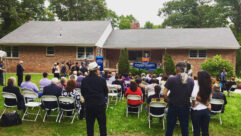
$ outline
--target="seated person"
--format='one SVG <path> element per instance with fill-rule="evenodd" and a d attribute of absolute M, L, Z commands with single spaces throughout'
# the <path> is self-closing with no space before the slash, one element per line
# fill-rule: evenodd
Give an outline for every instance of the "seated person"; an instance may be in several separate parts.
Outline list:
<path fill-rule="evenodd" d="M 121 90 L 117 90 L 119 91 L 122 91 L 122 94 L 124 94 L 124 83 L 122 81 L 121 76 L 116 75 L 115 77 L 115 81 L 112 82 L 112 84 L 120 85 L 121 86 Z"/>
<path fill-rule="evenodd" d="M 147 98 L 147 102 L 146 111 L 148 113 L 150 109 L 149 110 L 150 107 L 149 106 L 151 102 L 164 102 L 164 97 L 161 93 L 160 95 L 161 89 L 162 88 L 158 85 L 157 84 L 154 88 L 155 92 L 155 94 L 151 95 Z M 153 112 L 151 113 L 155 114 L 156 113 L 157 114 L 161 112 L 157 110 L 159 109 L 157 109 L 153 108 L 152 110 Z"/>
<path fill-rule="evenodd" d="M 73 74 L 69 76 L 69 79 L 72 79 L 77 80 L 77 71 L 73 71 Z"/>
<path fill-rule="evenodd" d="M 142 97 L 143 101 L 145 101 L 145 96 L 146 98 L 145 93 L 145 87 L 142 83 L 142 81 L 139 77 L 138 79 L 137 77 L 136 82 L 138 86 L 141 90 L 143 95 L 143 99 Z"/>
<path fill-rule="evenodd" d="M 227 103 L 226 96 L 221 92 L 219 84 L 214 84 L 213 87 L 212 98 L 216 99 L 220 99 L 224 100 L 224 105 L 222 109 L 222 114 L 224 111 L 225 106 Z M 216 111 L 221 108 L 219 107 L 221 106 L 218 106 L 212 105 L 212 110 Z"/>
<path fill-rule="evenodd" d="M 40 97 L 42 96 L 42 92 L 39 92 L 39 90 L 37 86 L 35 85 L 37 84 L 32 83 L 31 80 L 31 74 L 30 76 L 29 74 L 25 76 L 25 83 L 24 81 L 21 85 L 21 89 L 30 89 L 34 91 L 34 92 L 38 94 L 39 98 Z"/>
<path fill-rule="evenodd" d="M 154 87 L 159 84 L 157 79 L 153 79 L 152 78 L 151 83 L 150 85 L 147 85 L 146 90 L 147 94 L 150 95 L 147 93 L 154 92 Z"/>
<path fill-rule="evenodd" d="M 17 98 L 17 103 L 15 100 L 9 99 L 5 99 L 5 103 L 10 106 L 13 105 L 17 104 L 17 106 L 19 110 L 23 110 L 25 111 L 24 97 L 22 96 L 18 87 L 14 86 L 16 79 L 14 77 L 10 77 L 8 80 L 7 86 L 3 88 L 3 92 L 11 93 L 15 94 Z"/>
<path fill-rule="evenodd" d="M 49 73 L 45 72 L 43 74 L 43 79 L 40 80 L 39 85 L 40 88 L 43 88 L 51 84 L 51 82 L 48 78 L 48 74 Z"/>
<path fill-rule="evenodd" d="M 140 89 L 135 81 L 131 81 L 129 89 L 128 87 L 125 93 L 126 98 L 128 95 L 137 95 L 141 96 L 141 101 L 137 100 L 129 100 L 127 101 L 128 105 L 135 106 L 139 106 L 137 105 L 143 104 L 142 93 L 141 89 Z M 132 111 L 136 111 L 136 107 L 135 109 L 130 108 L 129 110 Z"/>
<path fill-rule="evenodd" d="M 67 86 L 66 78 L 65 77 L 61 77 L 60 83 L 59 87 L 63 90 L 61 91 L 65 90 L 66 84 Z"/>
<path fill-rule="evenodd" d="M 81 71 L 78 71 L 77 74 L 77 78 L 76 82 L 77 84 L 77 88 L 80 88 L 82 81 L 85 77 Z"/>
<path fill-rule="evenodd" d="M 57 87 L 58 81 L 58 79 L 57 78 L 53 78 L 51 81 L 51 84 L 50 85 L 43 88 L 43 95 L 52 95 L 57 97 L 57 99 L 60 95 L 61 97 L 62 90 L 58 85 Z M 47 103 L 43 103 L 43 106 L 45 109 L 45 105 L 48 105 L 46 108 L 51 109 L 59 106 L 57 104 L 56 102 L 45 102 Z"/>
<path fill-rule="evenodd" d="M 229 89 L 233 86 L 231 85 L 236 85 L 235 78 L 233 76 L 230 81 L 226 83 L 226 89 L 229 90 L 231 90 Z M 232 91 L 236 90 L 232 88 L 231 91 Z"/>
<path fill-rule="evenodd" d="M 75 91 L 76 85 L 76 81 L 72 79 L 68 81 L 67 84 L 67 85 L 64 91 L 63 90 L 61 95 L 63 96 L 70 97 L 71 97 L 75 99 L 75 108 L 73 104 L 65 103 L 60 103 L 61 107 L 66 108 L 64 109 L 69 109 L 76 108 L 77 111 L 80 115 L 81 107 L 81 97 L 78 91 L 76 89 Z M 71 115 L 71 112 L 67 112 L 67 115 Z"/>

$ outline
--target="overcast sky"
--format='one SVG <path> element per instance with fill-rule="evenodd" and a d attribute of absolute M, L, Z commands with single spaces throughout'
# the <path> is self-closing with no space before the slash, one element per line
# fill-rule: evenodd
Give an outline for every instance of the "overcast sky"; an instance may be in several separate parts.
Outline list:
<path fill-rule="evenodd" d="M 163 7 L 163 3 L 171 0 L 106 0 L 107 5 L 108 9 L 110 9 L 116 12 L 118 16 L 119 15 L 127 15 L 131 14 L 139 21 L 141 26 L 145 26 L 144 25 L 146 21 L 150 21 L 156 25 L 161 24 L 163 21 L 165 19 L 158 16 L 157 17 L 158 11 L 159 9 Z M 48 5 L 48 2 L 45 4 Z"/>

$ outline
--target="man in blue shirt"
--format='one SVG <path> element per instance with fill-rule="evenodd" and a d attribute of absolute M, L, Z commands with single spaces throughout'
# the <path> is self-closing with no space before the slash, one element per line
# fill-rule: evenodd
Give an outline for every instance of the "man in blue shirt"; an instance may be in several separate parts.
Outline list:
<path fill-rule="evenodd" d="M 42 92 L 39 92 L 39 90 L 37 86 L 35 85 L 37 84 L 32 83 L 31 80 L 31 75 L 26 75 L 25 78 L 25 83 L 24 81 L 21 85 L 21 89 L 30 89 L 34 91 L 34 92 L 38 94 L 39 98 L 40 97 L 42 96 Z"/>

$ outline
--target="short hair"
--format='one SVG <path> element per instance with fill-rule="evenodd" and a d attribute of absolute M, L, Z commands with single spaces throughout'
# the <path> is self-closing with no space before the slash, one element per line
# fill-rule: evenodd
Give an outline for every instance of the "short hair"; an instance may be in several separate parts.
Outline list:
<path fill-rule="evenodd" d="M 184 62 L 178 62 L 176 65 L 177 71 L 183 73 L 186 71 L 186 63 Z"/>
<path fill-rule="evenodd" d="M 60 83 L 63 84 L 66 82 L 66 78 L 65 77 L 61 77 Z"/>
<path fill-rule="evenodd" d="M 68 92 L 72 92 L 76 87 L 76 81 L 72 79 L 68 81 L 67 84 L 66 91 Z"/>
<path fill-rule="evenodd" d="M 142 82 L 141 78 L 138 78 L 134 81 L 138 84 L 140 84 Z"/>
<path fill-rule="evenodd" d="M 75 81 L 75 77 L 76 76 L 72 75 L 71 74 L 70 79 L 74 79 Z"/>
<path fill-rule="evenodd" d="M 73 71 L 73 75 L 77 75 L 77 71 Z"/>
<path fill-rule="evenodd" d="M 27 74 L 25 77 L 25 81 L 30 81 L 31 79 L 31 75 Z"/>
<path fill-rule="evenodd" d="M 10 77 L 8 80 L 8 86 L 14 86 L 15 81 L 16 81 L 15 77 Z"/>
<path fill-rule="evenodd" d="M 57 84 L 59 82 L 58 78 L 52 78 L 51 83 L 53 84 Z"/>
<path fill-rule="evenodd" d="M 162 86 L 157 85 L 154 87 L 155 93 L 156 94 L 160 95 L 161 87 Z"/>
<path fill-rule="evenodd" d="M 48 75 L 48 73 L 46 72 L 45 73 L 44 71 L 43 76 L 45 79 Z"/>
<path fill-rule="evenodd" d="M 154 78 L 151 80 L 151 83 L 154 83 L 159 84 L 159 80 L 158 80 Z"/>
<path fill-rule="evenodd" d="M 81 73 L 83 72 L 79 71 L 77 72 L 77 76 L 79 76 L 83 74 Z"/>
<path fill-rule="evenodd" d="M 137 83 L 135 81 L 131 81 L 130 84 L 130 89 L 133 93 L 134 92 L 137 90 Z"/>

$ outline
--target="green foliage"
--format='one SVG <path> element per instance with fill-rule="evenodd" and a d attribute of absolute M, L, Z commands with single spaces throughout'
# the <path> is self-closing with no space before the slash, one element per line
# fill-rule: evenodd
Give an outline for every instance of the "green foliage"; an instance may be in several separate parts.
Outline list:
<path fill-rule="evenodd" d="M 128 15 L 126 16 L 122 15 L 118 18 L 120 19 L 119 28 L 120 29 L 130 29 L 130 26 L 133 21 L 136 21 L 135 17 L 132 15 Z"/>
<path fill-rule="evenodd" d="M 120 21 L 119 17 L 115 12 L 111 10 L 107 10 L 107 19 L 110 20 L 111 20 L 111 25 L 112 23 L 113 28 L 117 28 L 119 25 L 119 21 Z"/>
<path fill-rule="evenodd" d="M 164 72 L 168 75 L 175 75 L 176 73 L 175 68 L 175 64 L 171 56 L 171 54 L 170 56 L 167 52 L 164 56 Z"/>
<path fill-rule="evenodd" d="M 158 75 L 158 77 L 161 73 L 165 73 L 164 72 L 163 68 L 159 68 L 155 70 L 151 73 Z"/>
<path fill-rule="evenodd" d="M 128 74 L 129 73 L 130 65 L 128 58 L 129 58 L 128 55 L 128 51 L 125 47 L 125 49 L 121 49 L 120 52 L 120 54 L 118 62 L 118 66 L 119 74 Z"/>
<path fill-rule="evenodd" d="M 88 20 L 102 20 L 106 18 L 107 16 L 107 9 L 106 5 L 105 0 L 50 0 L 50 4 L 49 8 L 52 12 L 56 14 L 59 19 L 63 21 L 69 21 Z"/>
<path fill-rule="evenodd" d="M 163 26 L 169 26 L 177 28 L 197 28 L 218 27 L 223 27 L 227 25 L 228 23 L 227 19 L 228 15 L 226 11 L 227 11 L 227 9 L 220 6 L 211 4 L 209 0 L 201 0 L 203 1 L 197 0 L 171 0 L 173 1 L 166 2 L 161 10 L 159 10 L 159 16 L 166 16 L 167 18 L 163 21 Z"/>
<path fill-rule="evenodd" d="M 134 76 L 140 75 L 139 76 L 143 73 L 147 74 L 149 72 L 147 70 L 141 69 L 140 70 L 135 68 L 131 68 L 133 69 L 130 69 L 129 73 L 130 73 Z"/>
<path fill-rule="evenodd" d="M 232 64 L 230 64 L 230 62 L 228 60 L 222 59 L 221 55 L 217 55 L 212 58 L 207 59 L 206 61 L 201 64 L 201 67 L 202 69 L 207 71 L 212 76 L 214 76 L 218 78 L 219 80 L 220 76 L 220 75 L 223 69 L 226 69 L 227 75 L 229 77 L 233 76 L 234 75 L 233 70 L 234 69 Z"/>
<path fill-rule="evenodd" d="M 149 21 L 147 21 L 144 26 L 145 29 L 152 29 L 154 25 L 152 25 L 154 24 Z"/>

